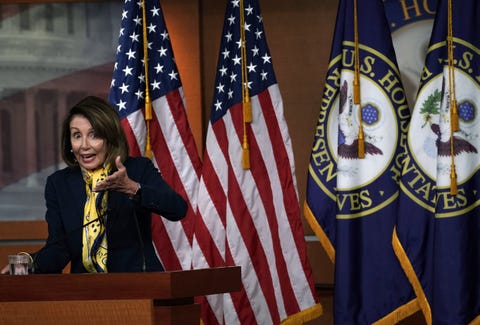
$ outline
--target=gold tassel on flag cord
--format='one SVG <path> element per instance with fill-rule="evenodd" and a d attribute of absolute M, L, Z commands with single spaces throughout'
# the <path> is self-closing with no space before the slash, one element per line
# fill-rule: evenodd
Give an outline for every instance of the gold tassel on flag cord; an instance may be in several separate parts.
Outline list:
<path fill-rule="evenodd" d="M 152 158 L 152 154 L 150 136 L 150 122 L 152 119 L 152 107 L 149 90 L 148 73 L 148 44 L 146 26 L 147 22 L 146 15 L 146 5 L 145 0 L 142 0 L 142 15 L 143 21 L 142 25 L 143 43 L 144 61 L 145 79 L 145 115 L 146 133 L 145 156 L 151 159 Z"/>
<path fill-rule="evenodd" d="M 457 184 L 456 180 L 457 178 L 455 168 L 454 159 L 452 155 L 452 160 L 450 178 L 450 182 L 451 180 L 450 187 L 450 193 L 452 196 L 456 196 L 457 194 Z"/>
<path fill-rule="evenodd" d="M 450 139 L 450 143 L 451 163 L 450 182 L 450 194 L 454 196 L 457 195 L 457 183 L 456 170 L 454 158 L 454 149 L 453 132 L 452 135 Z"/>
<path fill-rule="evenodd" d="M 450 177 L 450 195 L 457 195 L 457 182 L 455 160 L 454 136 L 454 132 L 459 131 L 458 109 L 456 100 L 455 87 L 454 65 L 453 44 L 453 35 L 452 0 L 448 0 L 448 34 L 447 38 L 448 60 L 448 84 L 450 96 L 450 128 L 451 132 L 450 139 L 451 168 Z"/>
<path fill-rule="evenodd" d="M 448 0 L 448 34 L 447 38 L 448 60 L 449 83 L 450 103 L 450 117 L 452 122 L 451 127 L 452 134 L 457 131 L 459 131 L 459 120 L 457 103 L 456 99 L 455 84 L 454 66 L 453 41 L 453 29 L 452 6 L 452 0 Z"/>
<path fill-rule="evenodd" d="M 358 146 L 358 158 L 365 158 L 365 144 L 363 128 L 363 120 L 361 104 L 360 87 L 360 58 L 359 51 L 358 28 L 357 1 L 357 0 L 354 0 L 354 69 L 353 92 L 353 103 L 359 106 L 359 123 Z"/>
<path fill-rule="evenodd" d="M 242 155 L 242 169 L 250 169 L 250 156 L 248 139 L 247 134 L 247 123 L 252 123 L 252 108 L 250 100 L 248 86 L 248 82 L 246 46 L 245 28 L 244 5 L 244 1 L 240 0 L 240 24 L 241 46 L 242 80 L 242 91 L 243 125 L 243 132 Z"/>

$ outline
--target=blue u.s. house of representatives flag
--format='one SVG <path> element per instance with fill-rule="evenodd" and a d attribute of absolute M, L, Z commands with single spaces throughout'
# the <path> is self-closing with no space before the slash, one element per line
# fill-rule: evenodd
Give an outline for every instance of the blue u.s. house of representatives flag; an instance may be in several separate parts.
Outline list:
<path fill-rule="evenodd" d="M 408 138 L 408 154 L 403 170 L 401 204 L 397 228 L 393 238 L 395 250 L 414 288 L 428 324 L 478 324 L 480 320 L 480 221 L 479 198 L 480 174 L 480 122 L 478 109 L 480 102 L 480 3 L 475 0 L 455 1 L 439 0 L 436 16 L 421 82 L 412 117 Z"/>
<path fill-rule="evenodd" d="M 399 180 L 410 113 L 400 78 L 382 0 L 356 0 L 340 0 L 335 31 L 322 102 L 309 165 L 305 211 L 306 218 L 335 264 L 334 318 L 336 324 L 393 324 L 417 311 L 418 305 L 411 287 L 392 249 L 391 240 L 398 208 Z M 357 75 L 359 79 L 359 102 L 354 87 Z"/>

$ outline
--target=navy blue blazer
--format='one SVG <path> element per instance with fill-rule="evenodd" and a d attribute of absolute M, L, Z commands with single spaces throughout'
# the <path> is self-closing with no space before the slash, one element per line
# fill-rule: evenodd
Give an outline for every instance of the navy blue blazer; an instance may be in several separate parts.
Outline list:
<path fill-rule="evenodd" d="M 109 192 L 106 220 L 106 229 L 108 248 L 107 268 L 108 272 L 141 272 L 145 261 L 146 271 L 163 271 L 163 267 L 156 254 L 152 243 L 151 226 L 151 212 L 158 214 L 172 221 L 178 221 L 185 216 L 187 208 L 185 200 L 168 185 L 148 158 L 129 158 L 124 162 L 129 178 L 141 184 L 141 192 L 137 200 L 133 200 L 125 194 L 113 191 Z M 85 184 L 79 167 L 71 168 L 67 167 L 54 173 L 47 178 L 45 190 L 45 197 L 47 209 L 46 218 L 48 225 L 48 237 L 46 245 L 39 251 L 33 254 L 35 273 L 60 273 L 67 264 L 71 261 L 71 273 L 83 273 L 87 272 L 82 263 L 82 228 L 86 193 Z M 138 227 L 134 219 L 138 219 Z M 137 230 L 140 229 L 141 237 Z"/>

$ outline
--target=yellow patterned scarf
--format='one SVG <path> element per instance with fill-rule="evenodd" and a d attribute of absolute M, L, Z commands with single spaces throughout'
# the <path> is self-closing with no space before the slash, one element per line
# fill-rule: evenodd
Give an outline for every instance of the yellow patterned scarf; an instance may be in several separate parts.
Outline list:
<path fill-rule="evenodd" d="M 86 191 L 87 197 L 84 208 L 84 214 L 83 225 L 85 225 L 82 238 L 82 257 L 84 267 L 91 273 L 97 273 L 107 272 L 107 241 L 105 229 L 108 191 L 94 192 L 92 190 L 98 182 L 103 181 L 107 176 L 110 169 L 108 165 L 107 167 L 94 170 L 95 171 L 82 170 L 83 175 L 86 185 Z"/>

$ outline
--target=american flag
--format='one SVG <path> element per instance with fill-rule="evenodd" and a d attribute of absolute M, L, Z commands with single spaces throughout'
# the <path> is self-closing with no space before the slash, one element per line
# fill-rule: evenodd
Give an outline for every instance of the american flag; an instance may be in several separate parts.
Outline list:
<path fill-rule="evenodd" d="M 109 96 L 109 100 L 117 109 L 129 142 L 131 154 L 135 156 L 144 155 L 146 140 L 149 136 L 152 150 L 152 159 L 166 181 L 187 200 L 189 207 L 186 217 L 180 222 L 171 222 L 163 218 L 156 217 L 152 218 L 152 230 L 153 242 L 158 255 L 166 270 L 191 269 L 191 249 L 196 203 L 196 197 L 201 163 L 186 115 L 184 95 L 180 78 L 176 65 L 168 33 L 159 1 L 146 0 L 138 1 L 126 0 L 123 11 L 116 62 Z M 149 91 L 153 109 L 149 135 L 147 131 L 145 119 L 145 103 L 147 86 Z M 145 72 L 144 57 L 144 46 L 148 47 L 148 73 Z M 145 6 L 146 23 L 142 17 L 142 2 Z M 144 38 L 144 28 L 146 33 Z"/>
<path fill-rule="evenodd" d="M 220 295 L 208 296 L 202 310 L 202 320 L 207 324 L 277 324 L 284 320 L 294 319 L 298 321 L 312 319 L 321 315 L 322 311 L 315 295 L 312 270 L 306 255 L 306 247 L 301 220 L 296 184 L 292 146 L 283 112 L 282 100 L 273 69 L 271 56 L 267 46 L 259 5 L 256 0 L 228 0 L 216 76 L 215 89 L 208 128 L 198 198 L 198 211 L 193 249 L 193 263 L 195 268 L 237 265 L 242 267 L 243 289 L 239 292 Z M 252 123 L 244 123 L 243 112 L 245 96 L 251 100 L 252 112 Z M 249 152 L 250 169 L 242 165 L 242 151 Z M 243 96 L 247 89 L 242 89 L 242 85 L 248 85 L 248 95 Z M 245 30 L 242 37 L 241 26 Z"/>

